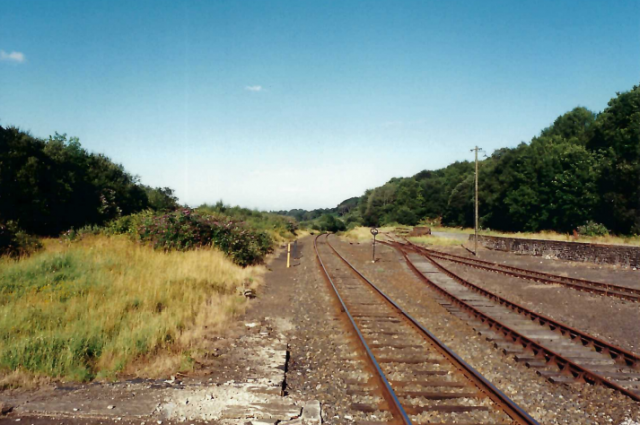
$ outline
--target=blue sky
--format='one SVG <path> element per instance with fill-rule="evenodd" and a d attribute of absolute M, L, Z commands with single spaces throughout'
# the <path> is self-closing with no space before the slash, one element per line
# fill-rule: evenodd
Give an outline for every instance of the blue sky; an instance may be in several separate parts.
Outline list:
<path fill-rule="evenodd" d="M 106 154 L 151 186 L 172 186 L 182 201 L 193 205 L 222 199 L 228 203 L 264 209 L 331 207 L 395 176 L 410 176 L 421 170 L 440 168 L 456 160 L 473 159 L 470 150 L 476 143 L 487 151 L 528 141 L 561 114 L 579 105 L 600 112 L 614 94 L 640 83 L 640 1 L 465 1 L 432 2 L 428 1 L 58 1 L 0 0 L 0 125 L 15 125 L 44 138 L 56 131 L 79 137 L 86 149 Z"/>

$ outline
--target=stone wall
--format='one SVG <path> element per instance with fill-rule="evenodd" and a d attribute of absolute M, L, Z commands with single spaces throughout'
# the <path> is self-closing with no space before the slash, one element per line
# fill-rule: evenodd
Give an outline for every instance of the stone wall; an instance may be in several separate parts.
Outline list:
<path fill-rule="evenodd" d="M 633 246 L 611 245 L 547 240 L 525 239 L 489 236 L 478 235 L 478 242 L 483 246 L 490 249 L 539 256 L 548 256 L 555 258 L 574 261 L 613 264 L 617 264 L 626 267 L 640 267 L 640 247 Z M 474 235 L 469 235 L 469 241 L 474 242 Z"/>

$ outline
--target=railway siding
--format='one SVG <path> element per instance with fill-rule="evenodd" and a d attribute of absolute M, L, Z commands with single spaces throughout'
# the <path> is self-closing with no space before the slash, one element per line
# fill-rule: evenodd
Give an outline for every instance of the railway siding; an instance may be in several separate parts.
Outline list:
<path fill-rule="evenodd" d="M 523 279 L 526 279 L 546 284 L 565 286 L 577 290 L 594 293 L 600 295 L 624 299 L 629 301 L 640 302 L 640 289 L 594 281 L 589 280 L 556 275 L 549 273 L 515 267 L 472 258 L 465 257 L 424 248 L 411 244 L 412 247 L 427 253 L 432 257 L 449 261 L 466 266 L 503 274 Z"/>
<path fill-rule="evenodd" d="M 459 317 L 470 319 L 483 335 L 506 354 L 513 355 L 517 361 L 524 362 L 527 366 L 537 369 L 539 374 L 556 383 L 587 382 L 606 385 L 619 391 L 636 400 L 640 400 L 640 374 L 637 369 L 638 357 L 634 354 L 613 346 L 533 313 L 521 306 L 515 305 L 456 276 L 423 252 L 416 253 L 408 252 L 406 247 L 396 243 L 392 245 L 402 251 L 408 264 L 423 280 L 436 289 L 449 301 L 442 303 L 450 312 Z"/>
<path fill-rule="evenodd" d="M 400 401 L 402 407 L 397 409 L 394 416 L 398 420 L 406 412 L 417 422 L 459 423 L 463 422 L 484 423 L 504 423 L 532 424 L 536 422 L 456 355 L 448 349 L 352 266 L 328 244 L 319 243 L 317 249 L 318 259 L 346 314 L 361 339 L 364 348 L 371 357 L 375 368 L 379 370 L 383 383 L 390 385 L 386 408 L 394 411 L 390 398 Z M 327 256 L 328 247 L 337 257 Z M 345 266 L 352 276 L 344 272 Z M 358 283 L 354 282 L 354 274 Z"/>

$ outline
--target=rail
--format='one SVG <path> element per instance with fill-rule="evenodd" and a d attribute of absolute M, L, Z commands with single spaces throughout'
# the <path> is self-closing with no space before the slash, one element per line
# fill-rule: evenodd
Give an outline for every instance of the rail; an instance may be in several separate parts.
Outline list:
<path fill-rule="evenodd" d="M 383 243 L 400 251 L 410 269 L 424 282 L 476 318 L 501 334 L 508 340 L 533 352 L 537 358 L 541 358 L 550 363 L 555 363 L 564 373 L 572 375 L 576 380 L 580 380 L 593 384 L 601 384 L 616 390 L 639 402 L 640 395 L 623 387 L 608 379 L 579 365 L 557 352 L 527 337 L 501 322 L 491 317 L 433 282 L 422 273 L 418 269 L 408 257 L 407 252 L 407 246 L 396 241 Z M 640 364 L 640 356 L 556 321 L 503 298 L 464 279 L 447 269 L 432 258 L 426 253 L 416 249 L 411 250 L 425 257 L 438 269 L 464 286 L 542 325 L 548 326 L 573 340 L 579 339 L 580 343 L 585 346 L 593 346 L 595 350 L 608 355 L 616 361 L 623 362 L 631 368 L 637 368 Z"/>
<path fill-rule="evenodd" d="M 327 235 L 326 244 L 339 259 L 361 280 L 378 295 L 386 304 L 390 306 L 438 352 L 474 386 L 489 398 L 506 414 L 517 424 L 536 424 L 537 422 L 472 367 L 468 364 L 411 316 L 377 286 L 368 279 L 338 252 L 328 241 L 329 235 Z M 375 367 L 376 370 L 383 378 L 384 374 L 356 324 L 337 288 L 322 261 L 317 245 L 317 241 L 321 235 L 318 235 L 314 242 L 317 257 L 327 279 L 330 283 L 343 309 L 348 317 L 368 355 Z M 386 378 L 382 379 L 386 384 L 385 390 L 394 395 L 391 397 L 401 410 L 402 406 Z"/>

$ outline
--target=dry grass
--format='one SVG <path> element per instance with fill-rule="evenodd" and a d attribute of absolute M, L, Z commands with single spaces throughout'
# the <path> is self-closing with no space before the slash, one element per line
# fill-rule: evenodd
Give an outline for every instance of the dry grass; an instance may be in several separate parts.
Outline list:
<path fill-rule="evenodd" d="M 519 232 L 513 233 L 488 230 L 480 230 L 479 235 L 529 239 L 541 239 L 572 242 L 579 242 L 605 244 L 625 245 L 640 246 L 640 236 L 628 236 L 628 237 L 608 235 L 609 236 L 596 236 L 592 237 L 586 236 L 580 236 L 576 237 L 572 234 L 565 234 L 552 231 L 532 232 Z M 462 233 L 473 234 L 475 229 L 469 228 L 460 228 L 434 227 L 431 231 L 454 233 Z"/>
<path fill-rule="evenodd" d="M 439 246 L 460 246 L 462 241 L 450 238 L 434 236 L 420 236 L 418 237 L 408 237 L 407 239 L 412 242 L 417 244 Z"/>
<path fill-rule="evenodd" d="M 472 228 L 447 227 L 441 226 L 435 226 L 431 227 L 432 232 L 438 232 L 457 233 L 459 234 L 464 233 L 474 233 L 474 229 Z"/>
<path fill-rule="evenodd" d="M 238 288 L 257 285 L 263 273 L 263 267 L 240 268 L 218 251 L 209 249 L 196 251 L 163 253 L 137 244 L 124 237 L 101 237 L 88 238 L 70 245 L 64 245 L 54 240 L 45 241 L 45 251 L 20 261 L 0 260 L 0 374 L 7 383 L 16 384 L 11 375 L 28 372 L 31 376 L 46 376 L 76 380 L 114 377 L 121 372 L 157 375 L 188 366 L 190 351 L 196 349 L 204 334 L 212 329 L 220 328 L 244 309 L 244 298 L 238 295 Z"/>
<path fill-rule="evenodd" d="M 371 241 L 373 238 L 369 227 L 356 227 L 340 234 L 339 235 L 340 237 L 346 240 L 361 242 L 364 241 Z M 396 229 L 393 227 L 380 227 L 378 229 L 381 234 L 385 232 L 390 232 Z"/>
<path fill-rule="evenodd" d="M 4 374 L 0 374 L 0 391 L 9 388 L 36 389 L 50 383 L 51 379 L 45 376 L 33 374 L 22 369 L 18 369 Z"/>
<path fill-rule="evenodd" d="M 295 239 L 300 239 L 307 236 L 311 235 L 311 232 L 313 231 L 306 229 L 300 229 L 296 230 L 296 235 Z M 317 233 L 317 231 L 314 231 L 314 233 Z"/>

